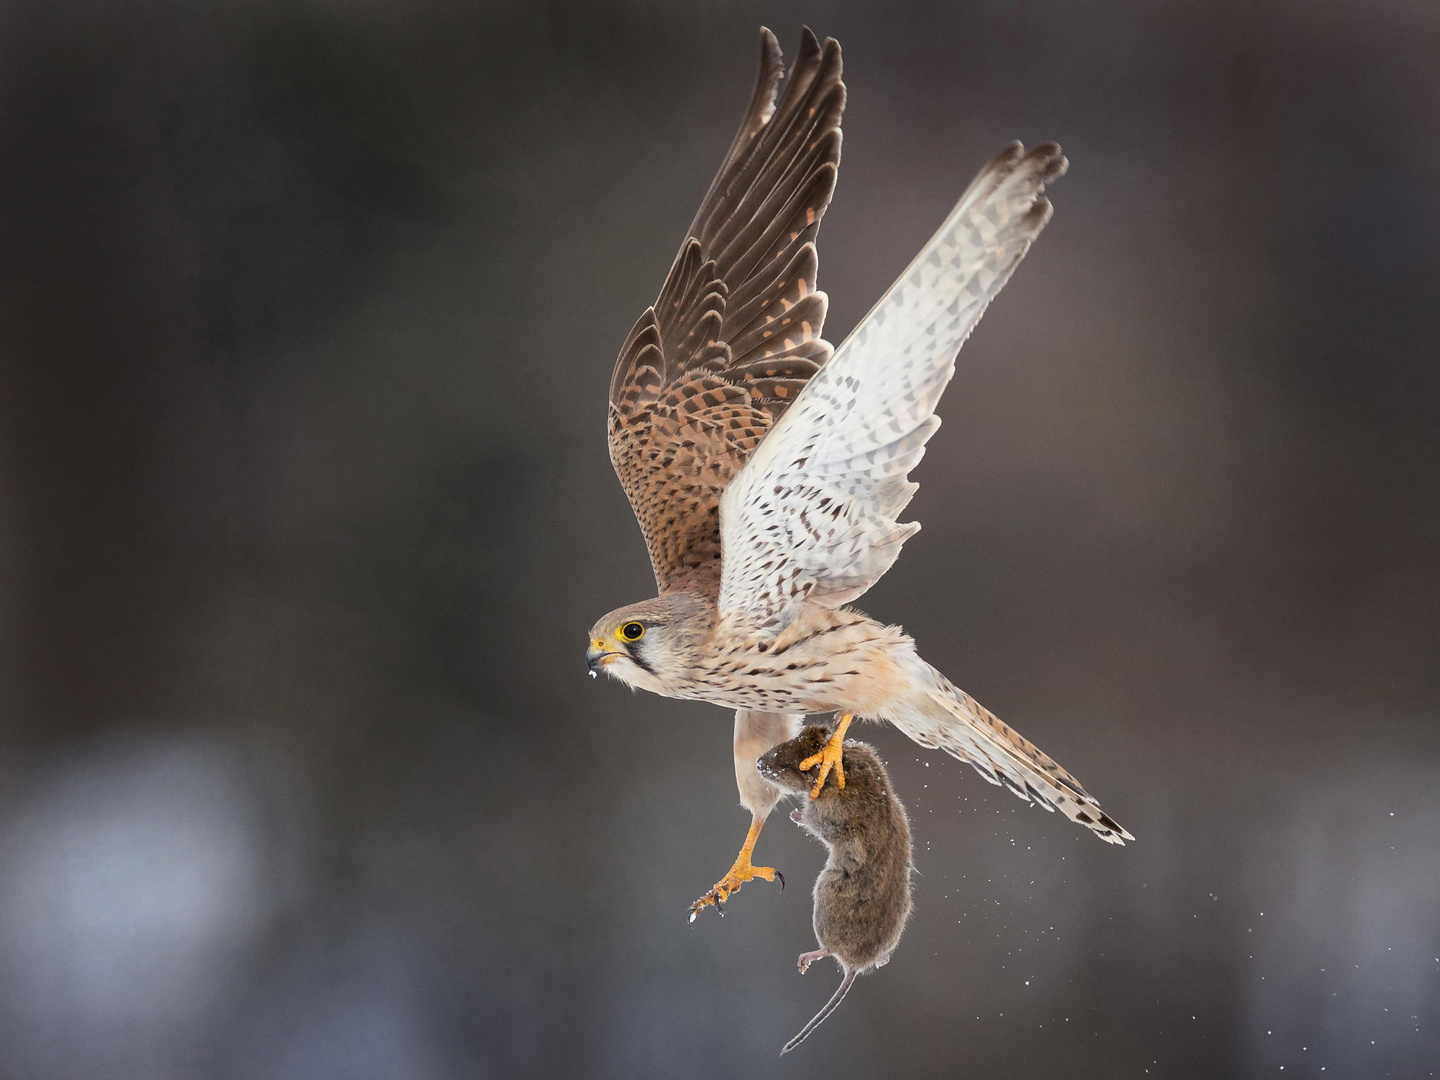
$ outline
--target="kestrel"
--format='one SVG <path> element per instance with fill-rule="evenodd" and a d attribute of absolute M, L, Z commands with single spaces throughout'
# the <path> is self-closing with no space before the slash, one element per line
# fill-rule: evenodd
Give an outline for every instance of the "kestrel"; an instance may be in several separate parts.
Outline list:
<path fill-rule="evenodd" d="M 940 422 L 934 411 L 960 348 L 1052 214 L 1042 190 L 1068 165 L 1057 145 L 1009 146 L 984 167 L 919 255 L 837 350 L 821 338 L 828 297 L 816 289 L 816 234 L 835 187 L 846 93 L 837 42 L 820 45 L 807 28 L 778 102 L 783 60 L 774 35 L 762 29 L 760 71 L 745 118 L 702 204 L 655 303 L 635 323 L 620 352 L 609 390 L 609 455 L 644 533 L 660 595 L 606 614 L 592 629 L 587 662 L 635 688 L 735 709 L 734 761 L 741 802 L 753 817 L 731 870 L 691 907 L 718 906 L 754 876 L 773 881 L 777 873 L 750 860 L 763 823 L 783 793 L 755 770 L 756 758 L 796 734 L 806 713 L 838 713 L 832 739 L 805 767 L 818 769 L 812 798 L 829 778 L 844 787 L 842 743 L 853 716 L 889 721 L 922 746 L 943 749 L 1027 801 L 1061 812 L 1112 844 L 1131 839 L 1070 774 L 923 660 L 910 636 L 848 607 L 886 572 L 919 525 L 895 520 L 917 489 L 907 478 Z"/>

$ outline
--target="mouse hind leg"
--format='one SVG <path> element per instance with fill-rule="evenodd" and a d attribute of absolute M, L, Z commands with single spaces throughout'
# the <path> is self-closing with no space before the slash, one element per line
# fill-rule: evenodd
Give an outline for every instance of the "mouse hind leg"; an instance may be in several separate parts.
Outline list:
<path fill-rule="evenodd" d="M 799 973 L 804 974 L 807 972 L 809 966 L 815 961 L 832 955 L 828 949 L 821 948 L 813 951 L 800 954 L 798 958 L 798 967 Z"/>

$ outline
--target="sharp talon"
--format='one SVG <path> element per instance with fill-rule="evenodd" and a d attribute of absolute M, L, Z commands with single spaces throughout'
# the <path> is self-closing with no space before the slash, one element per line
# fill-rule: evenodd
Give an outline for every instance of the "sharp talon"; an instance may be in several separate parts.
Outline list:
<path fill-rule="evenodd" d="M 689 922 L 693 924 L 696 920 L 698 912 L 694 910 L 692 910 L 689 917 Z"/>
<path fill-rule="evenodd" d="M 725 901 L 740 891 L 745 883 L 756 878 L 768 881 L 780 878 L 782 891 L 784 887 L 784 877 L 772 868 L 752 865 L 751 856 L 764 819 L 755 819 L 740 852 L 728 873 L 701 898 L 692 904 L 692 920 L 706 906 L 713 904 L 721 917 L 725 915 Z"/>
<path fill-rule="evenodd" d="M 785 886 L 785 880 L 783 874 L 779 871 L 775 869 L 774 873 L 780 884 L 781 890 L 783 893 Z"/>
<path fill-rule="evenodd" d="M 818 766 L 818 775 L 808 796 L 813 800 L 817 799 L 833 770 L 835 786 L 842 791 L 845 786 L 843 759 L 843 739 L 851 718 L 847 714 L 837 726 L 830 738 L 820 752 L 801 761 L 798 767 L 803 773 Z"/>

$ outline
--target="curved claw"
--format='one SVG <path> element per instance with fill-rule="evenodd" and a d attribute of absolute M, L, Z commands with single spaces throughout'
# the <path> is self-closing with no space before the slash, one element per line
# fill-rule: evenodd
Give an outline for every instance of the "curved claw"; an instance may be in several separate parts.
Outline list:
<path fill-rule="evenodd" d="M 802 761 L 801 766 L 802 771 L 807 771 L 819 764 L 819 774 L 809 794 L 812 800 L 817 799 L 833 769 L 838 789 L 843 790 L 845 786 L 843 763 L 839 758 L 825 758 L 818 755 L 806 760 L 809 765 Z"/>
<path fill-rule="evenodd" d="M 691 923 L 706 906 L 714 905 L 721 916 L 725 915 L 724 903 L 748 881 L 758 877 L 768 881 L 780 880 L 782 892 L 784 888 L 784 877 L 774 868 L 753 865 L 751 857 L 764 821 L 764 817 L 755 817 L 739 853 L 727 874 L 704 895 L 691 905 Z"/>
<path fill-rule="evenodd" d="M 784 877 L 778 870 L 768 867 L 758 867 L 751 865 L 747 859 L 743 866 L 739 865 L 732 867 L 730 873 L 703 896 L 692 903 L 690 913 L 691 923 L 705 907 L 713 905 L 722 918 L 726 913 L 725 902 L 742 887 L 745 882 L 755 878 L 771 881 L 779 879 L 782 892 L 784 888 Z"/>
<path fill-rule="evenodd" d="M 798 766 L 800 771 L 805 772 L 819 765 L 819 774 L 809 794 L 812 800 L 818 798 L 825 782 L 833 770 L 837 787 L 842 791 L 845 787 L 845 782 L 843 762 L 843 748 L 844 736 L 853 717 L 848 714 L 841 716 L 834 732 L 820 752 L 801 761 Z"/>

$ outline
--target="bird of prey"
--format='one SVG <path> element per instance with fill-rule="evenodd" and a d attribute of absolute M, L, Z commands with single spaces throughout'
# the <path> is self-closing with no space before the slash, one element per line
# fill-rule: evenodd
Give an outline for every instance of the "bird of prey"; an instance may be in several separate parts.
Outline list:
<path fill-rule="evenodd" d="M 636 688 L 735 709 L 734 762 L 741 801 L 753 820 L 734 865 L 690 910 L 722 903 L 752 877 L 773 881 L 777 873 L 750 860 L 763 823 L 783 793 L 756 772 L 756 758 L 796 734 L 806 713 L 837 713 L 833 738 L 805 767 L 817 771 L 813 797 L 828 779 L 844 787 L 842 741 L 853 717 L 889 721 L 922 746 L 943 749 L 1022 798 L 1063 813 L 1111 844 L 1132 839 L 1064 769 L 920 658 L 910 636 L 848 607 L 887 571 L 919 524 L 896 521 L 917 487 L 907 479 L 939 423 L 934 411 L 962 345 L 1052 214 L 1042 192 L 1068 165 L 1057 145 L 1010 145 L 983 168 L 923 250 L 837 350 L 821 338 L 828 297 L 816 289 L 816 234 L 835 187 L 845 98 L 839 44 L 806 31 L 788 75 L 775 37 L 762 28 L 759 75 L 743 120 L 653 306 L 642 314 L 623 343 L 609 388 L 609 455 L 644 533 L 660 595 L 601 617 L 590 632 L 587 664 Z"/>

